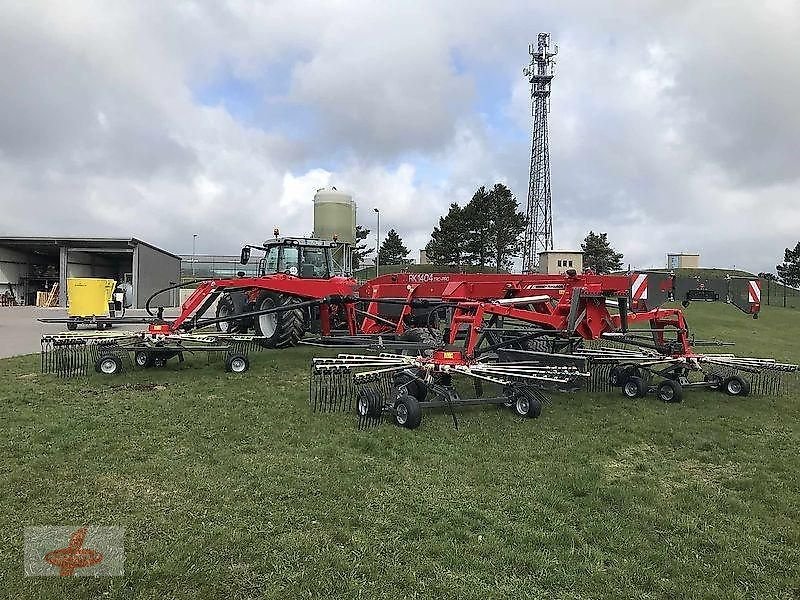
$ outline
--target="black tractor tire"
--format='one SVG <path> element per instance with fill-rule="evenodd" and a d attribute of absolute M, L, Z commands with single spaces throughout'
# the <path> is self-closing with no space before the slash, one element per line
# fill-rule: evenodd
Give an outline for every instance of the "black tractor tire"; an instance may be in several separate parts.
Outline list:
<path fill-rule="evenodd" d="M 427 386 L 405 373 L 399 373 L 394 378 L 394 384 L 398 389 L 398 397 L 407 394 L 415 397 L 418 401 L 422 402 L 426 399 L 428 391 Z"/>
<path fill-rule="evenodd" d="M 554 343 L 552 337 L 544 335 L 525 340 L 519 344 L 523 350 L 544 353 L 553 353 L 554 349 Z"/>
<path fill-rule="evenodd" d="M 722 388 L 727 395 L 732 396 L 749 396 L 751 389 L 750 382 L 736 375 L 725 378 L 722 384 Z"/>
<path fill-rule="evenodd" d="M 416 429 L 421 424 L 421 408 L 417 399 L 409 395 L 403 395 L 396 400 L 394 406 L 395 411 L 394 416 L 395 423 L 399 426 L 409 429 Z"/>
<path fill-rule="evenodd" d="M 237 315 L 236 305 L 230 294 L 224 293 L 220 298 L 217 304 L 216 313 L 216 318 L 221 318 L 229 316 Z M 239 320 L 219 322 L 215 324 L 216 330 L 222 333 L 244 333 L 243 328 L 244 320 L 240 319 Z"/>
<path fill-rule="evenodd" d="M 622 391 L 623 395 L 629 398 L 641 398 L 645 396 L 647 392 L 647 386 L 643 380 L 639 377 L 633 376 L 629 376 L 622 386 Z"/>
<path fill-rule="evenodd" d="M 118 356 L 112 355 L 99 356 L 95 363 L 95 371 L 104 375 L 112 375 L 119 374 L 123 369 L 123 365 L 122 361 Z"/>
<path fill-rule="evenodd" d="M 225 367 L 225 371 L 231 373 L 239 374 L 247 372 L 249 370 L 250 366 L 249 360 L 246 355 L 239 353 L 233 353 L 226 360 Z"/>
<path fill-rule="evenodd" d="M 255 311 L 264 310 L 270 308 L 280 307 L 286 309 L 279 312 L 254 317 L 256 334 L 265 338 L 257 340 L 258 344 L 266 348 L 283 348 L 296 345 L 304 334 L 305 315 L 303 308 L 292 308 L 292 304 L 297 304 L 299 300 L 292 296 L 265 291 L 261 293 L 255 304 Z M 264 321 L 263 317 L 274 317 L 274 327 L 267 330 L 261 327 Z"/>
<path fill-rule="evenodd" d="M 667 379 L 660 383 L 657 388 L 657 395 L 660 400 L 666 403 L 680 403 L 682 400 L 682 396 L 683 390 L 681 385 L 676 381 Z"/>

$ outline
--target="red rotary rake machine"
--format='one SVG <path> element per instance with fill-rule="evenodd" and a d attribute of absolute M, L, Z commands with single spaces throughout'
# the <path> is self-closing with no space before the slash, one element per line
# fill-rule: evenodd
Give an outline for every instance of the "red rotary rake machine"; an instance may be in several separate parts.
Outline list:
<path fill-rule="evenodd" d="M 446 338 L 437 343 L 433 334 L 424 340 L 414 328 L 399 337 L 418 341 L 416 356 L 385 354 L 374 356 L 342 354 L 333 359 L 312 359 L 310 401 L 313 409 L 321 411 L 357 407 L 360 425 L 377 424 L 389 415 L 397 424 L 411 428 L 418 426 L 422 409 L 484 403 L 509 405 L 521 416 L 538 416 L 546 390 L 574 389 L 581 380 L 589 380 L 588 389 L 598 391 L 618 386 L 627 397 L 641 397 L 652 391 L 664 402 L 680 402 L 685 388 L 720 389 L 730 395 L 747 396 L 750 392 L 778 394 L 788 389 L 786 379 L 797 372 L 797 366 L 768 359 L 743 358 L 728 354 L 705 354 L 696 352 L 693 346 L 725 344 L 717 341 L 705 342 L 693 339 L 681 309 L 659 307 L 664 301 L 676 299 L 676 279 L 668 274 L 641 274 L 610 276 L 571 273 L 564 275 L 434 275 L 420 286 L 392 279 L 365 284 L 361 298 L 370 300 L 362 328 L 367 331 L 385 330 L 413 315 L 414 301 L 419 293 L 428 302 L 426 320 L 431 326 L 440 310 L 447 314 Z M 733 283 L 725 281 L 725 299 L 755 317 L 760 307 L 750 294 L 741 302 L 735 286 L 752 286 L 748 280 Z M 395 322 L 376 311 L 388 289 L 389 296 L 408 292 Z M 683 302 L 721 300 L 719 293 L 698 286 L 678 293 Z M 452 384 L 452 376 L 463 375 L 477 383 L 475 396 L 463 400 Z M 484 381 L 501 387 L 498 394 L 484 398 L 478 392 Z"/>

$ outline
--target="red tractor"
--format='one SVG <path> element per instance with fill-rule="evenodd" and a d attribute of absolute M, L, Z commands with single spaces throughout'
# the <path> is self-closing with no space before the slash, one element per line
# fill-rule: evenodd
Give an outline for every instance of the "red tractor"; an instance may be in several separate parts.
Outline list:
<path fill-rule="evenodd" d="M 216 329 L 223 333 L 246 333 L 254 329 L 259 345 L 270 348 L 280 348 L 295 345 L 307 331 L 314 329 L 326 335 L 334 328 L 342 328 L 353 334 L 356 328 L 354 314 L 344 305 L 333 303 L 320 304 L 319 300 L 338 297 L 351 297 L 356 287 L 356 282 L 351 278 L 335 274 L 337 267 L 333 261 L 332 249 L 340 245 L 336 242 L 309 238 L 276 237 L 259 246 L 249 245 L 242 249 L 240 262 L 244 265 L 250 263 L 252 249 L 264 253 L 258 260 L 256 277 L 246 277 L 241 271 L 238 278 L 203 281 L 182 306 L 181 315 L 169 325 L 172 332 L 192 323 L 188 318 L 192 315 L 202 315 L 219 296 L 216 312 Z M 254 316 L 230 320 L 225 318 L 249 314 Z"/>

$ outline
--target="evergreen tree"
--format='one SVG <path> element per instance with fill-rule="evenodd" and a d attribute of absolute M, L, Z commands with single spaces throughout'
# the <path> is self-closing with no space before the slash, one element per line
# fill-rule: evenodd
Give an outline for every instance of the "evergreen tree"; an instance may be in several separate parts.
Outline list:
<path fill-rule="evenodd" d="M 463 210 L 463 217 L 465 222 L 464 231 L 467 237 L 465 247 L 467 264 L 475 265 L 483 269 L 488 264 L 493 253 L 493 225 L 490 217 L 491 211 L 491 195 L 482 185 L 475 193 L 470 201 Z"/>
<path fill-rule="evenodd" d="M 793 250 L 786 247 L 783 264 L 776 266 L 777 274 L 784 283 L 789 286 L 796 287 L 800 285 L 800 243 L 799 241 Z"/>
<path fill-rule="evenodd" d="M 488 217 L 490 221 L 490 241 L 492 248 L 492 256 L 496 272 L 507 270 L 512 266 L 511 258 L 519 253 L 521 245 L 521 237 L 525 228 L 526 218 L 524 214 L 518 211 L 519 205 L 515 197 L 509 188 L 503 184 L 497 182 L 490 193 Z"/>
<path fill-rule="evenodd" d="M 374 252 L 374 248 L 368 246 L 366 241 L 371 231 L 358 224 L 355 229 L 355 242 L 352 254 L 353 269 L 356 270 L 362 265 L 363 261 L 367 258 Z"/>
<path fill-rule="evenodd" d="M 394 229 L 390 229 L 380 248 L 379 255 L 379 260 L 381 265 L 399 265 L 408 264 L 412 261 L 406 258 L 410 251 L 404 245 L 402 239 Z"/>
<path fill-rule="evenodd" d="M 434 227 L 430 240 L 425 248 L 427 257 L 430 262 L 437 265 L 449 265 L 460 266 L 464 263 L 466 256 L 467 233 L 465 225 L 464 210 L 456 203 L 452 203 L 447 214 L 439 219 L 439 225 Z"/>
<path fill-rule="evenodd" d="M 584 267 L 590 268 L 596 273 L 601 274 L 605 274 L 622 269 L 622 262 L 623 254 L 615 251 L 608 241 L 607 237 L 607 233 L 602 233 L 596 234 L 592 231 L 590 231 L 581 245 L 584 255 Z"/>

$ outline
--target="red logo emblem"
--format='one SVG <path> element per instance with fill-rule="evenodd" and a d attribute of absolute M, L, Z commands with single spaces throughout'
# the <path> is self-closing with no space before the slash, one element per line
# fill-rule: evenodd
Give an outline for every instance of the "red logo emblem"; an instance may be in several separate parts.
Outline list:
<path fill-rule="evenodd" d="M 62 576 L 69 576 L 73 575 L 76 569 L 93 566 L 100 563 L 103 559 L 103 554 L 82 546 L 88 530 L 84 527 L 77 530 L 71 536 L 67 547 L 54 550 L 46 554 L 44 558 L 46 562 L 59 568 L 59 574 Z"/>

